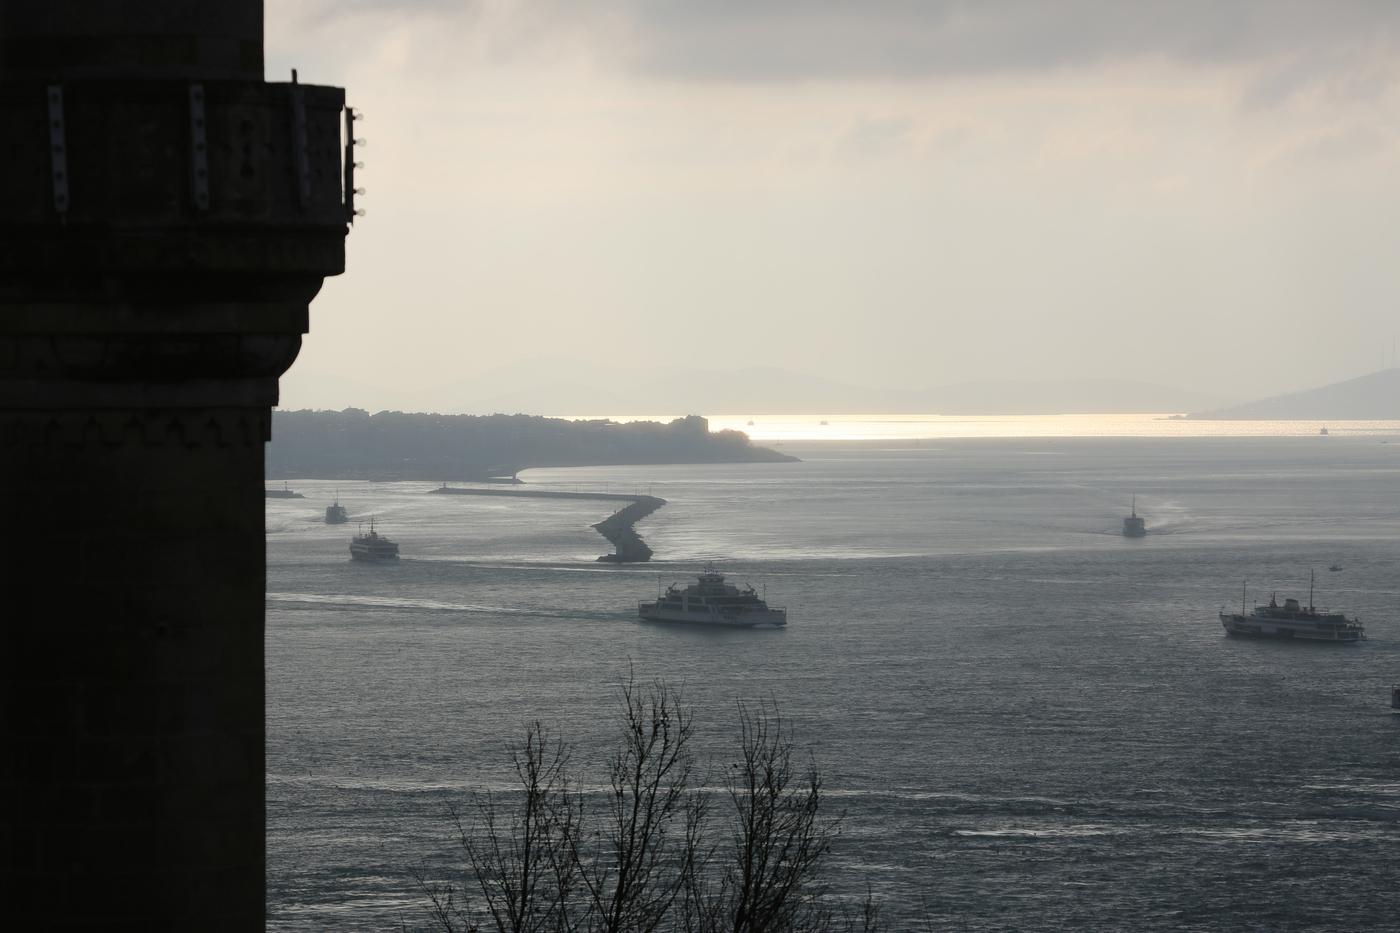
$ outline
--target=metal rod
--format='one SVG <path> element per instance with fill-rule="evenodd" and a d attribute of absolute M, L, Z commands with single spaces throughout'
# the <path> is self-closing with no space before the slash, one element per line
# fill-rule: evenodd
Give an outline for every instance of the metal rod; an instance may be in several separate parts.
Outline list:
<path fill-rule="evenodd" d="M 353 225 L 356 214 L 355 199 L 355 151 L 354 128 L 355 113 L 353 108 L 347 107 L 344 112 L 344 129 L 345 137 L 343 173 L 343 197 L 347 224 Z"/>

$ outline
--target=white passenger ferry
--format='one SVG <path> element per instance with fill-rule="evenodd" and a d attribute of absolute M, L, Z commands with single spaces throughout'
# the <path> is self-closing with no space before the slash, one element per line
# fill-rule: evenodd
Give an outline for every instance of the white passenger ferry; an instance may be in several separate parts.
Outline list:
<path fill-rule="evenodd" d="M 751 586 L 739 587 L 724 582 L 724 576 L 708 566 L 695 583 L 683 588 L 675 584 L 669 586 L 655 601 L 638 603 L 638 615 L 643 621 L 689 623 L 733 627 L 784 626 L 787 620 L 785 608 L 770 608 Z"/>
<path fill-rule="evenodd" d="M 352 559 L 360 561 L 387 561 L 399 559 L 399 543 L 377 533 L 375 522 L 372 518 L 369 531 L 354 536 L 349 547 Z"/>
<path fill-rule="evenodd" d="M 1238 636 L 1337 642 L 1354 642 L 1365 638 L 1364 628 L 1357 619 L 1316 607 L 1312 603 L 1312 583 L 1308 607 L 1302 607 L 1297 599 L 1287 598 L 1281 607 L 1273 596 L 1267 606 L 1256 605 L 1246 613 L 1243 595 L 1240 613 L 1221 611 L 1219 617 L 1227 635 Z"/>

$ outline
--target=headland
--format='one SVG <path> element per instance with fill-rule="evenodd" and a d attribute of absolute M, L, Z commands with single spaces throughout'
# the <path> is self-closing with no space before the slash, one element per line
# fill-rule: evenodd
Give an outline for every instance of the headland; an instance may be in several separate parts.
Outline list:
<path fill-rule="evenodd" d="M 526 415 L 471 416 L 382 412 L 372 415 L 358 408 L 339 411 L 274 412 L 271 443 L 266 446 L 266 474 L 269 478 L 306 477 L 382 480 L 487 480 L 513 477 L 526 468 L 638 464 L 791 462 L 797 458 L 753 444 L 743 431 L 711 431 L 706 418 L 694 414 L 665 423 L 652 421 L 621 423 L 606 419 L 581 421 Z"/>

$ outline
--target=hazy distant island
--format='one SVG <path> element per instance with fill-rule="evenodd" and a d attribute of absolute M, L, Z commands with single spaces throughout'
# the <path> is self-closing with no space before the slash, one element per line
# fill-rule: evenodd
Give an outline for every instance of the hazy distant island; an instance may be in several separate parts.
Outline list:
<path fill-rule="evenodd" d="M 645 363 L 610 365 L 605 372 L 589 362 L 551 357 L 517 362 L 494 369 L 473 370 L 452 383 L 414 388 L 337 383 L 333 377 L 293 368 L 283 398 L 308 400 L 299 407 L 316 407 L 319 399 L 385 398 L 380 407 L 473 414 L 509 411 L 575 416 L 632 414 L 653 415 L 703 411 L 712 415 L 845 414 L 891 413 L 957 415 L 1041 415 L 1090 413 L 1188 412 L 1212 410 L 1239 400 L 1208 389 L 1186 388 L 1124 378 L 1065 377 L 1048 379 L 1002 378 L 929 385 L 869 386 L 847 382 L 839 375 L 815 374 L 771 366 L 739 366 L 721 369 L 692 369 L 674 360 L 662 366 Z"/>
<path fill-rule="evenodd" d="M 1188 418 L 1206 420 L 1400 420 L 1400 369 L 1390 368 L 1348 380 L 1304 391 L 1273 396 L 1244 404 L 1192 413 Z"/>
<path fill-rule="evenodd" d="M 384 411 L 372 415 L 363 409 L 350 408 L 340 411 L 276 411 L 273 415 L 273 438 L 266 450 L 266 470 L 268 478 L 299 477 L 378 479 L 464 480 L 509 477 L 526 468 L 626 464 L 792 462 L 798 458 L 752 444 L 746 433 L 728 430 L 711 432 L 707 419 L 694 415 L 669 421 L 620 423 L 605 419 L 578 421 L 527 415 L 444 415 Z"/>

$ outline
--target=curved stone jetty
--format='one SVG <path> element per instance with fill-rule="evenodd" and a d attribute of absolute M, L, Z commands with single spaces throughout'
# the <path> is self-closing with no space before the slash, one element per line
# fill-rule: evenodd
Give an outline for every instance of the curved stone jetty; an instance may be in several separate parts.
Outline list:
<path fill-rule="evenodd" d="M 653 552 L 636 531 L 633 525 L 666 504 L 667 500 L 655 496 L 544 490 L 490 489 L 451 487 L 444 484 L 429 492 L 436 494 L 588 500 L 623 502 L 628 503 L 609 517 L 591 526 L 614 546 L 616 552 L 598 557 L 598 561 L 615 563 L 644 562 L 650 559 Z"/>
<path fill-rule="evenodd" d="M 644 562 L 649 560 L 653 552 L 632 527 L 639 521 L 666 504 L 666 500 L 651 496 L 637 496 L 631 503 L 604 520 L 591 526 L 614 545 L 615 553 L 598 557 L 599 561 L 622 563 L 627 562 Z"/>

